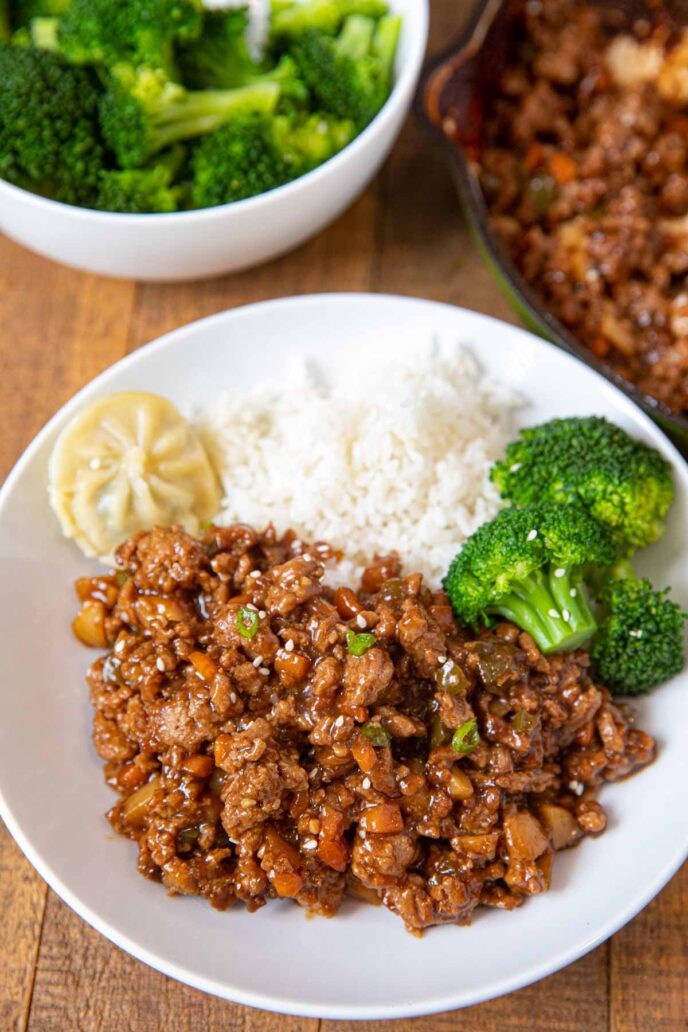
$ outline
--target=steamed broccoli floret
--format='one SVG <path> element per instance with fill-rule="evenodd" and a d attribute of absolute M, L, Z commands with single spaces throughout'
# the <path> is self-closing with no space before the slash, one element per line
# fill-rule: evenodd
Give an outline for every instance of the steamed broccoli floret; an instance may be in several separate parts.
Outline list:
<path fill-rule="evenodd" d="M 104 159 L 97 118 L 98 92 L 90 76 L 85 70 L 68 67 L 51 53 L 0 43 L 0 177 L 21 186 L 66 203 L 89 206 L 93 201 Z"/>
<path fill-rule="evenodd" d="M 353 14 L 346 19 L 338 36 L 334 38 L 322 32 L 308 31 L 294 41 L 293 51 L 303 78 L 319 105 L 336 116 L 352 118 L 359 128 L 363 128 L 374 118 L 388 98 L 391 87 L 392 69 L 400 25 L 399 17 L 388 16 L 376 22 L 372 19 Z"/>
<path fill-rule="evenodd" d="M 178 210 L 178 191 L 170 185 L 171 177 L 169 171 L 162 166 L 156 166 L 150 169 L 111 170 L 101 173 L 96 208 L 105 211 L 127 213 L 170 213 Z"/>
<path fill-rule="evenodd" d="M 501 511 L 494 520 L 480 527 L 466 542 L 452 563 L 443 583 L 458 619 L 473 625 L 490 622 L 490 617 L 500 615 L 531 634 L 543 653 L 577 648 L 591 637 L 597 626 L 585 595 L 582 568 L 588 565 L 605 566 L 613 562 L 615 551 L 614 542 L 609 530 L 579 505 L 544 505 L 522 509 L 508 508 Z"/>
<path fill-rule="evenodd" d="M 191 160 L 193 175 L 192 198 L 195 207 L 208 207 L 244 199 L 278 187 L 319 165 L 345 146 L 356 135 L 352 122 L 330 120 L 317 114 L 299 120 L 285 116 L 267 118 L 256 115 L 234 120 L 216 132 L 204 138 L 197 146 Z"/>
<path fill-rule="evenodd" d="M 180 49 L 179 60 L 183 81 L 188 88 L 234 88 L 259 82 L 272 81 L 279 83 L 283 95 L 302 101 L 307 98 L 307 86 L 298 78 L 298 69 L 291 55 L 283 54 L 275 67 L 254 61 L 249 50 L 246 35 L 248 18 L 245 10 L 231 10 L 222 12 L 212 12 L 206 15 L 202 34 L 196 41 Z"/>
<path fill-rule="evenodd" d="M 674 493 L 671 466 L 656 450 L 632 438 L 622 429 L 599 417 L 559 419 L 522 431 L 519 439 L 508 446 L 504 460 L 496 463 L 490 475 L 504 498 L 519 506 L 540 502 L 581 502 L 601 521 L 607 524 L 616 535 L 621 551 L 626 554 L 651 543 L 663 534 L 663 521 L 673 500 Z"/>
<path fill-rule="evenodd" d="M 278 2 L 272 1 L 271 33 L 275 37 L 296 37 L 311 29 L 332 34 L 336 32 L 344 19 L 350 15 L 360 15 L 370 18 L 380 18 L 388 13 L 388 7 L 384 0 L 305 0 L 305 2 Z"/>
<path fill-rule="evenodd" d="M 626 563 L 624 568 L 615 571 L 608 579 L 600 595 L 604 616 L 592 645 L 591 656 L 595 671 L 601 682 L 615 694 L 626 695 L 642 694 L 679 673 L 684 667 L 684 623 L 687 615 L 668 596 L 668 589 L 658 591 L 645 579 L 637 579 Z"/>
<path fill-rule="evenodd" d="M 154 154 L 176 142 L 214 131 L 230 119 L 248 113 L 258 112 L 268 114 L 274 111 L 280 95 L 279 86 L 273 83 L 263 83 L 232 90 L 216 90 L 190 91 L 170 81 L 162 71 L 119 65 L 114 68 L 100 106 L 101 125 L 105 140 L 124 169 L 143 166 Z"/>
<path fill-rule="evenodd" d="M 61 51 L 71 63 L 111 66 L 121 60 L 166 70 L 171 77 L 175 73 L 174 45 L 196 38 L 202 30 L 203 10 L 200 0 L 72 0 L 59 22 L 58 37 Z"/>

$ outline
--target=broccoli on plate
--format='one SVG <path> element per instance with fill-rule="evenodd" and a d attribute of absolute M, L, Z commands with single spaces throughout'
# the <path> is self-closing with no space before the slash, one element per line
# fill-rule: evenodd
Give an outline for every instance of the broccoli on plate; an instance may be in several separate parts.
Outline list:
<path fill-rule="evenodd" d="M 517 507 L 542 502 L 562 503 L 577 501 L 613 530 L 622 553 L 629 554 L 635 549 L 645 547 L 660 537 L 664 528 L 664 519 L 673 501 L 674 491 L 671 466 L 655 449 L 631 437 L 621 428 L 600 417 L 577 417 L 558 419 L 522 431 L 519 439 L 508 446 L 504 459 L 495 464 L 491 476 L 503 497 Z"/>
<path fill-rule="evenodd" d="M 615 546 L 610 531 L 581 506 L 570 504 L 545 504 L 521 509 L 505 508 L 490 522 L 480 527 L 465 543 L 453 561 L 443 583 L 458 619 L 472 625 L 489 624 L 493 616 L 502 616 L 531 634 L 543 654 L 577 648 L 591 638 L 598 627 L 584 591 L 584 572 L 590 564 L 604 567 L 614 562 Z"/>
<path fill-rule="evenodd" d="M 616 694 L 625 695 L 643 694 L 679 673 L 684 668 L 684 629 L 686 614 L 668 596 L 668 589 L 656 591 L 647 579 L 637 579 L 627 562 L 614 567 L 604 583 L 600 595 L 603 617 L 592 645 L 591 656 L 596 674 L 604 685 Z"/>

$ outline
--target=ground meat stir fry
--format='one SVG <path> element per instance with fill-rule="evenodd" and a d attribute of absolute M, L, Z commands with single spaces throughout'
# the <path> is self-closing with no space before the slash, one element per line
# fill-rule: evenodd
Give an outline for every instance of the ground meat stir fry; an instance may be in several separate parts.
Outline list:
<path fill-rule="evenodd" d="M 505 623 L 478 636 L 456 625 L 445 595 L 425 588 L 420 574 L 402 575 L 396 556 L 377 559 L 364 573 L 359 591 L 322 585 L 327 548 L 237 525 L 207 530 L 199 541 L 177 528 L 136 534 L 117 551 L 117 573 L 76 582 L 82 607 L 74 628 L 86 642 L 111 646 L 87 673 L 94 713 L 94 741 L 109 783 L 121 796 L 108 815 L 114 829 L 138 842 L 138 869 L 176 894 L 202 895 L 221 910 L 239 899 L 252 911 L 274 898 L 289 897 L 316 914 L 335 915 L 346 894 L 391 908 L 414 934 L 442 921 L 466 924 L 479 903 L 509 909 L 548 889 L 554 852 L 605 830 L 605 813 L 595 798 L 595 785 L 626 776 L 653 759 L 654 743 L 588 674 L 588 657 L 582 652 L 543 658 L 528 635 Z"/>
<path fill-rule="evenodd" d="M 479 159 L 481 181 L 491 213 L 492 225 L 527 280 L 537 288 L 552 311 L 589 349 L 622 376 L 677 412 L 688 412 L 688 93 L 688 38 L 667 23 L 651 27 L 646 20 L 622 25 L 620 9 L 566 0 L 526 3 L 516 33 L 513 62 L 504 69 L 496 94 L 488 104 Z M 658 17 L 666 17 L 664 5 L 658 5 Z"/>

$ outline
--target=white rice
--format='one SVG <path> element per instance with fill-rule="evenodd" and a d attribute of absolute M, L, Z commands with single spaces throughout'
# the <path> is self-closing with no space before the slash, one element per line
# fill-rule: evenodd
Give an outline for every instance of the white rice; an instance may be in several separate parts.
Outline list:
<path fill-rule="evenodd" d="M 499 495 L 488 479 L 489 469 L 514 434 L 515 413 L 521 399 L 485 375 L 475 357 L 461 345 L 421 345 L 414 354 L 380 364 L 370 363 L 327 384 L 320 369 L 296 365 L 282 383 L 265 383 L 247 393 L 228 391 L 201 424 L 202 435 L 220 474 L 225 495 L 219 523 L 244 522 L 260 527 L 272 522 L 281 533 L 291 526 L 303 541 L 326 540 L 346 556 L 328 576 L 329 583 L 356 583 L 361 571 L 374 555 L 398 551 L 407 572 L 422 571 L 430 585 L 437 587 L 463 540 L 499 510 Z"/>

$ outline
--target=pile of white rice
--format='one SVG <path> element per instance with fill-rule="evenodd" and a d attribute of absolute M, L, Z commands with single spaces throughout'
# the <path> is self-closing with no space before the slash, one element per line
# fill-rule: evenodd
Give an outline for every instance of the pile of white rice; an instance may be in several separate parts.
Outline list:
<path fill-rule="evenodd" d="M 413 355 L 356 369 L 328 384 L 321 369 L 300 365 L 293 368 L 284 382 L 264 384 L 247 393 L 228 391 L 201 424 L 201 431 L 221 477 L 225 496 L 219 523 L 244 522 L 261 528 L 271 521 L 281 533 L 291 526 L 304 541 L 326 540 L 347 557 L 328 576 L 329 583 L 356 583 L 361 571 L 374 555 L 398 551 L 406 572 L 421 571 L 430 584 L 437 587 L 463 540 L 499 510 L 498 493 L 488 479 L 489 469 L 514 434 L 515 413 L 521 399 L 485 375 L 475 357 L 461 345 L 421 345 Z"/>

